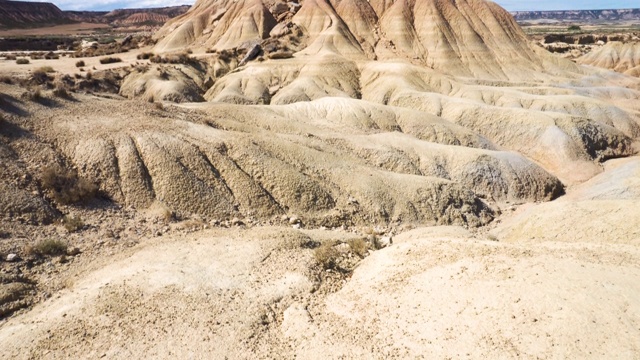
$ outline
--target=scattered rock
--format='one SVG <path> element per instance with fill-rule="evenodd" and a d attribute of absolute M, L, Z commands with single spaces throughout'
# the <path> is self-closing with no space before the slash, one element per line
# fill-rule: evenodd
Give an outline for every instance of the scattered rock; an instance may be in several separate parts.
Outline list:
<path fill-rule="evenodd" d="M 21 260 L 19 256 L 17 254 L 13 253 L 7 255 L 6 260 L 8 262 L 17 262 Z"/>
<path fill-rule="evenodd" d="M 67 255 L 70 256 L 75 256 L 81 253 L 80 249 L 77 247 L 71 247 L 67 249 Z"/>

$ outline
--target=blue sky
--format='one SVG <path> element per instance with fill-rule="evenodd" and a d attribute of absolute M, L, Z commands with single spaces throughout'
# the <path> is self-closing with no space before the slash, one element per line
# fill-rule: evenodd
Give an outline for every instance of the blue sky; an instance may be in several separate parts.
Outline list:
<path fill-rule="evenodd" d="M 535 1 L 527 0 L 493 0 L 510 11 L 527 10 L 552 10 L 597 9 L 636 8 L 640 8 L 640 2 L 637 0 L 612 0 L 608 1 L 596 0 L 539 0 Z M 181 5 L 186 4 L 190 5 L 194 3 L 194 0 L 96 0 L 92 1 L 82 0 L 25 0 L 28 1 L 49 1 L 54 3 L 63 10 L 111 10 L 117 8 L 133 8 L 156 7 Z"/>

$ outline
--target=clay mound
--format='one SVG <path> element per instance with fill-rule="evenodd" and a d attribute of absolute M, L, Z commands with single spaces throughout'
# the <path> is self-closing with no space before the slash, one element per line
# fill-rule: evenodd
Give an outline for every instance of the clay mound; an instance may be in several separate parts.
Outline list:
<path fill-rule="evenodd" d="M 361 264 L 345 287 L 327 298 L 322 309 L 307 309 L 301 304 L 295 304 L 285 311 L 282 328 L 288 339 L 297 345 L 297 356 L 304 358 L 330 346 L 336 356 L 357 357 L 374 352 L 393 354 L 400 358 L 428 357 L 433 358 L 481 358 L 569 356 L 586 357 L 605 357 L 609 354 L 637 354 L 639 345 L 636 313 L 640 310 L 640 303 L 635 296 L 640 289 L 634 280 L 640 273 L 638 261 L 631 254 L 638 254 L 637 249 L 608 244 L 606 248 L 599 249 L 581 245 L 567 246 L 548 244 L 534 247 L 469 240 L 470 235 L 455 229 L 420 229 L 398 236 L 393 247 L 376 253 Z M 611 330 L 625 335 L 615 339 L 610 338 Z M 602 300 L 613 306 L 602 307 Z M 355 332 L 359 334 L 355 339 L 348 336 Z M 300 334 L 314 333 L 312 338 Z"/>
<path fill-rule="evenodd" d="M 503 241 L 543 241 L 590 242 L 606 244 L 617 243 L 639 245 L 640 241 L 640 212 L 636 206 L 640 198 L 640 158 L 634 157 L 628 159 L 612 160 L 606 164 L 606 171 L 572 190 L 569 195 L 554 202 L 526 207 L 522 209 L 511 219 L 494 230 L 493 234 Z"/>
<path fill-rule="evenodd" d="M 203 101 L 202 79 L 197 83 L 194 79 L 199 77 L 196 70 L 192 67 L 188 65 L 171 66 L 158 65 L 154 66 L 144 66 L 136 68 L 132 73 L 127 76 L 120 89 L 120 94 L 130 99 L 139 98 L 152 102 L 155 101 L 168 101 L 177 103 L 186 102 L 196 102 Z"/>
<path fill-rule="evenodd" d="M 580 64 L 590 65 L 616 71 L 622 73 L 627 73 L 628 75 L 637 76 L 640 65 L 640 42 L 610 42 L 600 48 L 585 55 L 577 60 Z"/>

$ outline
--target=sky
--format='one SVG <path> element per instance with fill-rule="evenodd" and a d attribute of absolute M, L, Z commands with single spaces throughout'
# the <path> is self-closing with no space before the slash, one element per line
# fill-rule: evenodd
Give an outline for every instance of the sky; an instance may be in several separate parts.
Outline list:
<path fill-rule="evenodd" d="M 505 8 L 510 11 L 545 10 L 571 10 L 594 9 L 640 8 L 640 2 L 636 0 L 539 0 L 535 1 L 527 0 L 493 0 Z M 52 2 L 60 8 L 64 10 L 110 10 L 118 8 L 134 8 L 157 7 L 183 5 L 192 5 L 195 0 L 95 0 L 91 1 L 83 0 L 22 0 L 25 1 L 45 1 Z"/>

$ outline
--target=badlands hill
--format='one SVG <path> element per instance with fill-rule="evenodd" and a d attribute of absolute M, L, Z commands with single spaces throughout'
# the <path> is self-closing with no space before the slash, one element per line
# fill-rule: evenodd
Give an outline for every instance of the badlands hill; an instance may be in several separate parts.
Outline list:
<path fill-rule="evenodd" d="M 22 74 L 31 91 L 11 81 L 1 83 L 0 158 L 6 166 L 0 177 L 1 234 L 0 251 L 17 253 L 27 260 L 8 264 L 0 280 L 1 312 L 8 314 L 51 290 L 55 296 L 0 323 L 0 358 L 130 357 L 258 358 L 404 358 L 636 358 L 640 356 L 639 213 L 640 79 L 558 58 L 529 42 L 511 15 L 493 2 L 478 0 L 307 0 L 301 1 L 199 0 L 187 13 L 171 20 L 158 33 L 151 63 L 147 49 L 120 54 L 125 66 L 85 59 L 93 75 L 38 77 L 13 62 L 4 68 Z M 25 252 L 18 243 L 60 238 L 82 251 L 54 261 Z M 62 59 L 57 63 L 34 63 L 32 68 L 52 64 L 76 73 L 75 59 Z M 82 215 L 85 225 L 68 231 L 55 223 L 73 224 L 74 215 Z M 46 87 L 74 90 L 67 98 Z"/>
<path fill-rule="evenodd" d="M 578 59 L 579 63 L 613 70 L 619 72 L 638 77 L 640 76 L 640 42 L 635 41 L 631 42 L 612 42 L 607 44 L 601 48 L 589 53 Z"/>

